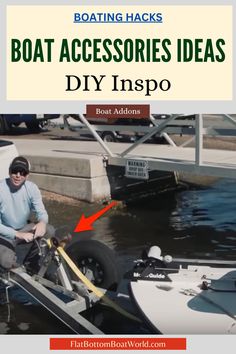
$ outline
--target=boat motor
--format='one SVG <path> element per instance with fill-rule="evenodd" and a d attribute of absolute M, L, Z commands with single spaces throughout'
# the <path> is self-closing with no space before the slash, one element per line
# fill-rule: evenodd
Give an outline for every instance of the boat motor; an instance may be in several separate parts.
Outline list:
<path fill-rule="evenodd" d="M 149 250 L 147 254 L 148 259 L 149 258 L 152 258 L 157 259 L 162 261 L 163 259 L 163 257 L 161 255 L 161 251 L 160 247 L 156 246 L 152 246 Z"/>
<path fill-rule="evenodd" d="M 159 246 L 152 246 L 149 250 L 147 256 L 149 258 L 151 258 L 159 260 L 164 262 L 165 263 L 171 263 L 173 260 L 172 256 L 170 255 L 161 256 L 161 250 Z"/>
<path fill-rule="evenodd" d="M 161 251 L 160 247 L 156 246 L 152 246 L 148 251 L 144 252 L 141 259 L 137 261 L 133 269 L 132 274 L 133 279 L 153 280 L 164 281 L 169 281 L 168 273 L 167 268 L 167 263 L 172 263 L 172 256 L 168 255 L 164 256 L 161 255 Z"/>

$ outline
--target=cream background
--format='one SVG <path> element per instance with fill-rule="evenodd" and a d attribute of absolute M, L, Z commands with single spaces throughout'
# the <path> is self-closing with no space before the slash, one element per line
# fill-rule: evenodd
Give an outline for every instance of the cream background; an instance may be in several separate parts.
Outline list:
<path fill-rule="evenodd" d="M 159 6 L 138 6 L 134 7 L 114 6 L 7 6 L 7 100 L 104 100 L 108 101 L 121 100 L 141 100 L 145 101 L 160 100 L 232 100 L 232 94 L 232 6 Z M 171 48 L 172 60 L 167 63 L 92 63 L 58 63 L 58 55 L 62 38 L 70 39 L 75 38 L 119 38 L 170 38 L 172 42 Z M 226 60 L 222 63 L 176 63 L 176 48 L 175 44 L 177 38 L 212 38 L 210 39 L 224 38 L 226 42 L 225 50 Z M 132 12 L 161 12 L 163 16 L 163 24 L 73 24 L 73 12 Z M 42 38 L 56 38 L 53 47 L 53 63 L 10 63 L 10 38 L 29 39 Z M 144 96 L 144 92 L 112 92 L 111 74 L 120 75 L 121 78 L 138 79 L 167 79 L 171 81 L 172 87 L 168 92 L 156 91 L 150 96 Z M 103 92 L 65 91 L 66 85 L 65 75 L 107 75 L 102 84 Z"/>

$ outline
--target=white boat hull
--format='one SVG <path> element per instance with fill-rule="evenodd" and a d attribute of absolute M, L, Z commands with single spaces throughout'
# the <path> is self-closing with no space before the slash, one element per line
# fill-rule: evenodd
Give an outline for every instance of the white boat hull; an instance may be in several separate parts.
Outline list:
<path fill-rule="evenodd" d="M 155 280 L 144 280 L 138 279 L 130 282 L 131 295 L 139 309 L 148 322 L 159 332 L 165 334 L 236 334 L 236 269 L 232 268 L 217 268 L 206 266 L 191 266 L 186 269 L 180 269 L 173 273 L 169 273 L 168 269 L 163 269 L 168 275 L 168 280 L 160 280 L 156 276 Z"/>

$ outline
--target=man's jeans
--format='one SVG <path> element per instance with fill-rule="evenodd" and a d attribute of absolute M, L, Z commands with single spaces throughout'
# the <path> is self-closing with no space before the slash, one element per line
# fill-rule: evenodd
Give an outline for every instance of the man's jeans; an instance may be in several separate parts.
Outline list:
<path fill-rule="evenodd" d="M 0 266 L 3 268 L 8 270 L 19 265 L 27 263 L 32 267 L 37 266 L 39 258 L 38 251 L 39 251 L 36 242 L 33 241 L 28 243 L 23 240 L 19 240 L 19 239 L 11 241 L 7 239 L 0 235 Z M 55 230 L 53 226 L 48 224 L 46 230 L 45 237 L 53 237 L 55 233 Z M 18 230 L 24 232 L 31 232 L 35 224 L 31 223 L 26 225 L 22 230 Z"/>

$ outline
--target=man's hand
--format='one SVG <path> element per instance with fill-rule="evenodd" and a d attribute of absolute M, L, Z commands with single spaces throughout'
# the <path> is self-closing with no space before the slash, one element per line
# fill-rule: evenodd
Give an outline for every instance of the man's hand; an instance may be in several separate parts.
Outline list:
<path fill-rule="evenodd" d="M 33 228 L 34 232 L 34 238 L 43 237 L 45 235 L 46 231 L 46 223 L 42 221 L 41 221 L 36 224 L 35 225 Z"/>
<path fill-rule="evenodd" d="M 33 241 L 34 237 L 34 234 L 31 232 L 19 232 L 19 230 L 16 234 L 16 238 L 23 240 L 25 240 L 27 243 Z"/>

